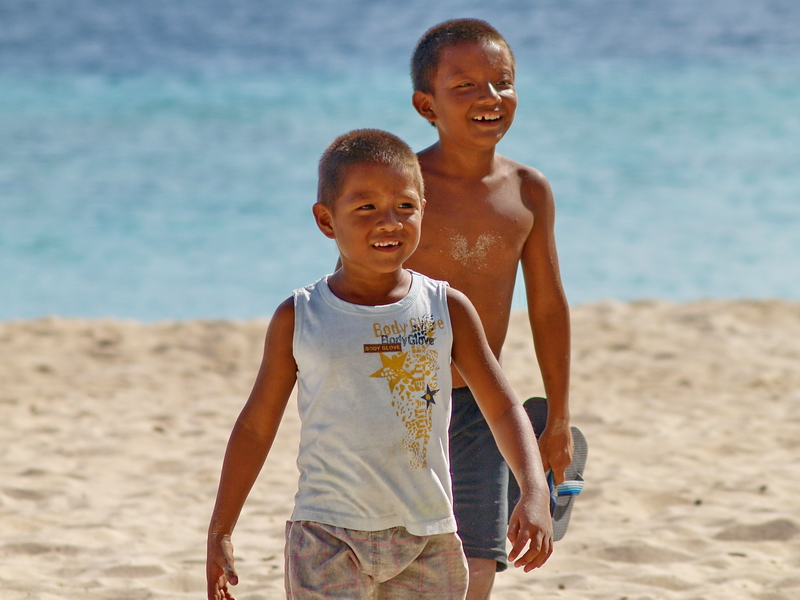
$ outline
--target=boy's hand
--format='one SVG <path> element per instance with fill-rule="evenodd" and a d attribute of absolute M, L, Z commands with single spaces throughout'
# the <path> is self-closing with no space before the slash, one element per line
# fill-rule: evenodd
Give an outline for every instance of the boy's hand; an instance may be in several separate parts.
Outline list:
<path fill-rule="evenodd" d="M 565 482 L 565 470 L 571 464 L 574 447 L 571 432 L 568 423 L 556 424 L 548 423 L 538 440 L 538 445 L 544 471 L 552 470 L 555 484 L 559 484 Z"/>
<path fill-rule="evenodd" d="M 206 566 L 207 574 L 207 600 L 234 600 L 227 587 L 228 582 L 234 586 L 238 584 L 238 577 L 234 565 L 233 547 L 230 536 L 226 534 L 209 534 L 207 545 L 207 561 Z"/>
<path fill-rule="evenodd" d="M 553 552 L 553 535 L 552 522 L 549 510 L 549 505 L 546 498 L 534 499 L 529 495 L 523 494 L 516 506 L 509 521 L 508 538 L 512 544 L 512 548 L 508 556 L 509 562 L 513 563 L 515 567 L 524 567 L 524 571 L 528 572 L 543 565 Z"/>

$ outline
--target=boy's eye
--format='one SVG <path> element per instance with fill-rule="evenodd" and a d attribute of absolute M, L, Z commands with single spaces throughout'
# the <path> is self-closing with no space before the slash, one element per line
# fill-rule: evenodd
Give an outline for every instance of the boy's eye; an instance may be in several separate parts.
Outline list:
<path fill-rule="evenodd" d="M 358 210 L 374 210 L 375 206 L 372 204 L 365 204 L 358 207 Z"/>

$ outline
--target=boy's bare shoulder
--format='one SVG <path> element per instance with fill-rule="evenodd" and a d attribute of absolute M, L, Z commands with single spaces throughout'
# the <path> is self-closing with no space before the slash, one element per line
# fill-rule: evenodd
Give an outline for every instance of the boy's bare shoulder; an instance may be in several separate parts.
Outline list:
<path fill-rule="evenodd" d="M 498 159 L 502 166 L 502 170 L 506 178 L 512 178 L 519 184 L 520 195 L 523 202 L 531 204 L 531 208 L 542 202 L 552 202 L 552 193 L 549 182 L 542 172 L 535 168 L 513 160 L 503 156 L 498 155 Z"/>
<path fill-rule="evenodd" d="M 291 340 L 294 332 L 295 316 L 295 312 L 294 297 L 289 297 L 278 306 L 273 314 L 268 327 L 267 342 L 271 337 L 283 341 L 287 339 Z"/>
<path fill-rule="evenodd" d="M 273 319 L 293 319 L 295 310 L 294 301 L 294 297 L 288 297 L 278 305 L 273 315 Z"/>

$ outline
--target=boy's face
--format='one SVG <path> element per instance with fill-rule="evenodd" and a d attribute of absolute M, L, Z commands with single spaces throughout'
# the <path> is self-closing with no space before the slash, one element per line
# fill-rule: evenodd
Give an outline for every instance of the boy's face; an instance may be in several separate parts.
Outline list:
<path fill-rule="evenodd" d="M 410 168 L 396 168 L 381 164 L 363 163 L 353 165 L 347 168 L 345 181 L 338 196 L 330 207 L 318 203 L 314 205 L 314 214 L 319 228 L 328 237 L 336 240 L 343 267 L 356 268 L 363 272 L 388 273 L 399 269 L 417 247 L 420 236 L 420 228 L 425 201 L 421 195 L 418 182 Z"/>
<path fill-rule="evenodd" d="M 506 46 L 495 42 L 466 42 L 442 49 L 437 70 L 432 82 L 432 93 L 414 92 L 413 101 L 415 107 L 424 118 L 436 124 L 441 139 L 450 139 L 458 145 L 467 148 L 491 148 L 499 142 L 508 130 L 513 120 L 517 104 L 517 97 L 514 85 L 514 62 Z"/>

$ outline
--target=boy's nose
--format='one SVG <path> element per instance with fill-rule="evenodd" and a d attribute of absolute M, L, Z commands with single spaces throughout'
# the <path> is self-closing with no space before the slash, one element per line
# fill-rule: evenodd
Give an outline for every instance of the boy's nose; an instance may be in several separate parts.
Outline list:
<path fill-rule="evenodd" d="M 493 83 L 490 82 L 483 86 L 481 97 L 482 100 L 492 102 L 496 102 L 500 99 L 500 95 Z"/>
<path fill-rule="evenodd" d="M 394 210 L 387 210 L 382 213 L 378 221 L 378 228 L 382 230 L 393 231 L 402 228 L 402 222 L 397 214 Z"/>

